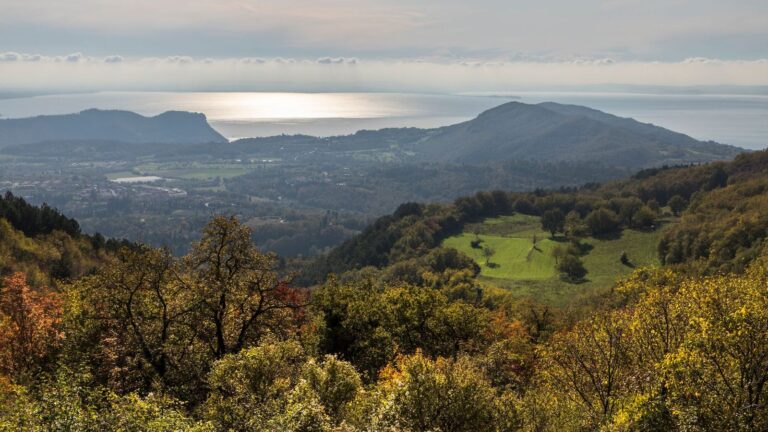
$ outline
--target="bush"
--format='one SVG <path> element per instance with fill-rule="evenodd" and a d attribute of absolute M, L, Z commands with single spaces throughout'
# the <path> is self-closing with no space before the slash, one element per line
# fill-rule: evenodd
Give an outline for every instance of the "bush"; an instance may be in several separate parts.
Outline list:
<path fill-rule="evenodd" d="M 560 271 L 564 278 L 573 282 L 581 281 L 587 275 L 587 271 L 582 262 L 576 255 L 568 254 L 561 258 L 557 266 L 558 271 Z"/>
<path fill-rule="evenodd" d="M 620 262 L 624 265 L 630 265 L 630 262 L 627 253 L 624 251 L 623 250 L 620 256 Z"/>
<path fill-rule="evenodd" d="M 688 205 L 688 202 L 683 197 L 679 195 L 674 195 L 668 202 L 669 206 L 675 216 L 679 216 L 685 209 Z"/>

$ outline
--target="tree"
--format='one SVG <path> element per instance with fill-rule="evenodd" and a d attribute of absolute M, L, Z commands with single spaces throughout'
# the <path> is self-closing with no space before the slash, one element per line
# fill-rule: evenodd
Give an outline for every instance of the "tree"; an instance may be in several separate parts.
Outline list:
<path fill-rule="evenodd" d="M 380 294 L 366 281 L 355 281 L 342 284 L 334 278 L 330 278 L 323 286 L 313 292 L 312 299 L 312 307 L 323 319 L 321 346 L 325 352 L 338 355 L 342 358 L 353 363 L 367 380 L 374 378 L 380 369 L 394 357 L 397 347 L 391 330 L 382 324 L 388 322 L 386 317 L 388 312 Z"/>
<path fill-rule="evenodd" d="M 374 399 L 363 406 L 357 420 L 363 426 L 376 430 L 451 431 L 460 432 L 517 430 L 520 426 L 517 410 L 508 393 L 497 393 L 483 372 L 466 357 L 460 357 L 455 360 L 440 358 L 433 360 L 419 353 L 402 357 L 382 371 L 380 380 L 369 397 Z"/>
<path fill-rule="evenodd" d="M 627 384 L 631 376 L 630 360 L 625 326 L 620 314 L 602 314 L 588 321 L 580 322 L 570 331 L 557 334 L 553 337 L 548 347 L 543 349 L 544 361 L 544 380 L 559 393 L 566 395 L 569 400 L 577 401 L 577 414 L 583 416 L 589 430 L 596 430 L 611 419 L 617 408 L 617 403 L 621 396 L 629 390 Z"/>
<path fill-rule="evenodd" d="M 241 224 L 233 217 L 216 217 L 204 228 L 202 239 L 193 245 L 192 250 L 183 260 L 189 276 L 185 283 L 191 291 L 192 302 L 200 306 L 195 311 L 195 320 L 202 327 L 198 330 L 217 360 L 229 353 L 237 352 L 250 343 L 257 341 L 266 334 L 272 333 L 279 337 L 286 337 L 293 311 L 299 310 L 304 302 L 299 293 L 289 288 L 288 280 L 279 278 L 277 271 L 278 261 L 275 254 L 262 254 L 251 241 L 251 233 L 249 228 Z"/>
<path fill-rule="evenodd" d="M 649 199 L 646 204 L 650 210 L 652 210 L 657 215 L 660 211 L 661 206 L 660 206 L 659 202 L 655 199 Z"/>
<path fill-rule="evenodd" d="M 641 206 L 636 212 L 633 217 L 632 225 L 634 228 L 645 229 L 652 228 L 656 222 L 657 213 L 653 211 L 650 207 L 646 206 Z"/>
<path fill-rule="evenodd" d="M 269 343 L 228 355 L 216 362 L 208 378 L 212 388 L 211 394 L 203 406 L 207 418 L 213 421 L 218 430 L 232 430 L 243 431 L 258 430 L 325 431 L 343 421 L 350 403 L 357 395 L 361 387 L 361 379 L 352 365 L 329 355 L 319 361 L 308 357 L 300 345 L 294 341 Z"/>
<path fill-rule="evenodd" d="M 628 266 L 631 264 L 627 253 L 625 252 L 627 251 L 622 251 L 620 255 L 620 261 L 623 265 Z"/>
<path fill-rule="evenodd" d="M 491 258 L 495 255 L 495 251 L 492 247 L 487 246 L 483 248 L 483 255 L 485 258 L 486 267 L 487 265 L 488 267 L 491 263 Z"/>
<path fill-rule="evenodd" d="M 541 217 L 541 221 L 542 229 L 549 232 L 554 239 L 555 233 L 560 232 L 564 230 L 565 218 L 562 212 L 559 208 L 555 208 L 544 212 Z"/>
<path fill-rule="evenodd" d="M 34 387 L 15 386 L 10 393 L 0 394 L 0 431 L 51 431 L 116 432 L 139 431 L 164 432 L 215 432 L 210 422 L 196 420 L 189 416 L 182 402 L 160 393 L 151 393 L 143 397 L 135 393 L 117 394 L 106 389 L 93 386 L 93 376 L 82 370 L 74 370 L 63 364 L 53 373 L 42 376 Z"/>
<path fill-rule="evenodd" d="M 234 218 L 219 217 L 212 220 L 204 230 L 202 238 L 185 258 L 175 259 L 168 251 L 145 247 L 135 251 L 123 249 L 115 263 L 84 282 L 88 303 L 94 305 L 93 314 L 108 326 L 104 332 L 117 341 L 111 348 L 119 362 L 135 362 L 140 367 L 128 369 L 128 373 L 139 372 L 146 386 L 156 380 L 192 398 L 203 384 L 203 380 L 212 362 L 256 343 L 266 335 L 284 339 L 294 335 L 303 319 L 304 296 L 288 287 L 287 281 L 279 277 L 276 270 L 278 263 L 273 255 L 260 253 L 250 241 L 250 231 Z"/>
<path fill-rule="evenodd" d="M 471 247 L 475 249 L 480 249 L 481 248 L 481 244 L 483 241 L 479 236 L 479 227 L 477 226 L 473 228 L 474 239 L 470 241 L 470 243 Z"/>
<path fill-rule="evenodd" d="M 558 265 L 559 265 L 560 260 L 568 254 L 568 253 L 566 249 L 560 245 L 556 245 L 551 251 L 551 255 L 555 260 L 556 267 Z"/>
<path fill-rule="evenodd" d="M 26 372 L 33 372 L 42 362 L 59 344 L 63 336 L 60 326 L 62 317 L 62 299 L 54 292 L 38 292 L 31 289 L 27 283 L 26 276 L 22 273 L 15 273 L 3 279 L 3 284 L 0 288 L 0 376 L 4 374 L 17 377 Z"/>
<path fill-rule="evenodd" d="M 643 205 L 643 203 L 638 197 L 634 197 L 619 199 L 618 206 L 618 215 L 620 220 L 627 226 L 634 226 L 634 219 L 636 214 L 640 209 Z"/>
<path fill-rule="evenodd" d="M 330 418 L 332 423 L 337 424 L 341 423 L 346 416 L 349 405 L 355 398 L 362 387 L 360 376 L 352 365 L 331 355 L 325 355 L 321 361 L 311 359 L 304 365 L 301 375 L 308 385 L 317 396 L 326 413 Z"/>
<path fill-rule="evenodd" d="M 619 222 L 616 213 L 606 208 L 599 208 L 590 213 L 585 220 L 586 225 L 592 234 L 596 236 L 604 235 L 612 233 L 619 229 Z"/>
<path fill-rule="evenodd" d="M 256 429 L 283 410 L 287 404 L 287 395 L 298 382 L 302 367 L 307 360 L 307 355 L 295 340 L 281 343 L 270 343 L 244 350 L 239 353 L 227 355 L 215 363 L 207 379 L 211 387 L 211 391 L 203 407 L 206 417 L 212 420 L 220 430 L 235 430 L 242 431 Z"/>
<path fill-rule="evenodd" d="M 561 258 L 557 268 L 569 281 L 576 282 L 582 280 L 587 273 L 587 271 L 582 262 L 578 257 L 572 254 L 566 254 Z"/>
<path fill-rule="evenodd" d="M 765 342 L 768 337 L 768 291 L 766 281 L 768 274 L 768 262 L 763 259 L 751 266 L 743 276 L 731 275 L 689 280 L 682 283 L 670 307 L 672 314 L 683 317 L 685 335 L 678 348 L 665 358 L 663 371 L 670 380 L 669 385 L 674 404 L 679 411 L 695 413 L 706 430 L 768 430 L 768 346 Z"/>
<path fill-rule="evenodd" d="M 82 285 L 86 293 L 86 302 L 94 306 L 93 315 L 110 327 L 106 332 L 115 335 L 119 342 L 110 346 L 111 356 L 136 365 L 136 369 L 147 383 L 157 379 L 165 385 L 174 386 L 199 378 L 205 362 L 199 358 L 208 356 L 199 342 L 197 330 L 199 323 L 192 317 L 198 306 L 182 274 L 183 270 L 168 250 L 145 248 L 135 251 L 122 249 L 116 261 L 93 277 L 85 280 Z"/>
<path fill-rule="evenodd" d="M 382 326 L 389 332 L 402 353 L 413 353 L 420 349 L 430 355 L 453 356 L 467 348 L 481 346 L 485 343 L 490 319 L 486 309 L 474 306 L 462 301 L 450 302 L 444 292 L 432 288 L 409 285 L 387 287 L 382 294 L 380 301 L 382 312 L 380 318 Z"/>
<path fill-rule="evenodd" d="M 570 238 L 581 237 L 584 233 L 584 228 L 581 216 L 577 211 L 573 210 L 568 213 L 565 218 L 564 227 L 565 234 Z"/>
<path fill-rule="evenodd" d="M 679 216 L 685 209 L 687 207 L 688 203 L 686 199 L 679 195 L 674 195 L 676 196 L 671 197 L 667 203 L 675 216 Z"/>

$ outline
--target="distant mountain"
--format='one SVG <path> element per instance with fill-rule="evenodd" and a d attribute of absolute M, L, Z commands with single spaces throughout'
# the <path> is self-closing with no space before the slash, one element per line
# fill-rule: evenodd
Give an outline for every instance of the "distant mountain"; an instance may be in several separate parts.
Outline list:
<path fill-rule="evenodd" d="M 228 141 L 208 124 L 205 115 L 198 113 L 171 111 L 152 117 L 146 117 L 127 111 L 90 109 L 76 114 L 43 116 L 19 119 L 0 119 L 0 148 L 16 145 L 53 141 L 94 140 L 103 140 L 127 143 L 175 143 L 179 144 L 224 143 Z"/>
<path fill-rule="evenodd" d="M 730 159 L 745 150 L 713 142 L 703 142 L 681 133 L 581 106 L 552 103 L 529 104 L 510 102 L 483 112 L 474 119 L 454 125 L 432 129 L 392 128 L 373 131 L 363 130 L 351 135 L 324 138 L 300 135 L 240 139 L 222 147 L 228 141 L 209 126 L 203 114 L 169 112 L 149 118 L 128 112 L 89 110 L 78 114 L 0 121 L 0 146 L 4 153 L 29 156 L 49 156 L 69 157 L 77 154 L 84 160 L 107 157 L 111 159 L 150 156 L 166 158 L 179 156 L 180 150 L 187 157 L 207 156 L 228 159 L 262 157 L 275 157 L 295 163 L 315 165 L 322 162 L 362 164 L 378 164 L 382 161 L 408 163 L 420 162 L 478 166 L 514 161 L 557 163 L 588 163 L 625 171 L 657 166 L 698 163 Z M 137 145 L 125 146 L 120 143 L 132 143 Z"/>
<path fill-rule="evenodd" d="M 669 164 L 684 164 L 729 159 L 745 150 L 736 147 L 710 142 L 698 141 L 686 135 L 628 118 L 622 118 L 583 106 L 565 105 L 550 102 L 533 105 L 516 102 L 510 102 L 486 111 L 473 120 L 432 130 L 421 139 L 411 144 L 420 159 L 439 162 L 482 164 L 504 160 L 523 159 L 556 162 L 598 162 L 612 167 L 632 169 Z"/>

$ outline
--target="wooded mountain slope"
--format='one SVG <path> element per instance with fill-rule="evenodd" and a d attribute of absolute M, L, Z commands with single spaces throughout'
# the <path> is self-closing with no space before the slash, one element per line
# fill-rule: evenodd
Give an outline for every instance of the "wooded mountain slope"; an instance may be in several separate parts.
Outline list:
<path fill-rule="evenodd" d="M 600 209 L 610 211 L 616 219 L 616 226 L 631 226 L 633 214 L 644 207 L 656 209 L 669 205 L 673 198 L 689 209 L 682 213 L 682 220 L 672 225 L 659 246 L 660 259 L 671 264 L 699 260 L 710 260 L 710 265 L 744 268 L 758 253 L 768 232 L 768 225 L 761 207 L 765 200 L 764 185 L 768 180 L 768 152 L 741 153 L 733 162 L 718 162 L 699 166 L 658 168 L 641 171 L 631 178 L 607 183 L 601 186 L 592 184 L 578 188 L 526 193 L 512 193 L 501 191 L 481 192 L 472 197 L 459 198 L 451 205 L 404 204 L 391 215 L 382 217 L 361 233 L 315 261 L 307 270 L 305 281 L 322 281 L 329 272 L 339 273 L 367 266 L 384 267 L 424 253 L 438 246 L 443 239 L 460 231 L 466 223 L 500 215 L 517 213 L 540 216 L 549 210 L 558 209 L 564 216 L 575 210 L 582 223 L 586 223 L 589 214 Z"/>
<path fill-rule="evenodd" d="M 186 257 L 173 257 L 165 250 L 141 246 L 104 253 L 105 260 L 84 275 L 53 286 L 32 283 L 23 267 L 0 279 L 0 430 L 155 431 L 233 431 L 346 432 L 437 431 L 442 432 L 577 431 L 765 431 L 768 423 L 768 313 L 768 249 L 757 246 L 767 234 L 761 206 L 768 160 L 764 152 L 739 156 L 733 163 L 648 170 L 631 179 L 606 185 L 530 193 L 488 192 L 457 200 L 453 205 L 405 204 L 336 252 L 326 264 L 357 270 L 323 280 L 312 290 L 296 289 L 275 255 L 261 253 L 251 241 L 251 231 L 234 217 L 214 217 Z M 704 257 L 682 254 L 675 265 L 637 270 L 609 291 L 569 308 L 552 308 L 477 285 L 477 263 L 454 249 L 437 246 L 436 239 L 488 215 L 522 213 L 523 222 L 538 219 L 553 238 L 562 232 L 575 249 L 583 232 L 609 239 L 628 227 L 653 231 L 659 211 L 675 213 L 679 226 L 728 229 L 736 219 L 749 219 L 748 237 L 716 234 Z M 73 237 L 61 231 L 27 237 L 3 220 L 0 226 L 18 242 L 50 245 Z M 42 260 L 45 255 L 26 254 L 25 261 Z M 16 247 L 0 243 L 0 252 Z"/>
<path fill-rule="evenodd" d="M 582 106 L 564 105 L 550 102 L 534 105 L 511 102 L 484 112 L 470 121 L 434 130 L 413 146 L 422 159 L 446 162 L 480 164 L 509 159 L 530 159 L 550 161 L 589 161 L 602 163 L 608 166 L 633 169 L 668 164 L 681 164 L 728 159 L 739 153 L 740 149 L 711 142 L 700 142 L 686 135 L 626 118 L 622 118 Z"/>

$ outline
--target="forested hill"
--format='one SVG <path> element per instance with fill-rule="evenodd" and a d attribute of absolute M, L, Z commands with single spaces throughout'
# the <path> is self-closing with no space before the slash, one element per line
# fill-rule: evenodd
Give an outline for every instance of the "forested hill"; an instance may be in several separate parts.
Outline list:
<path fill-rule="evenodd" d="M 125 143 L 175 143 L 180 144 L 223 143 L 228 141 L 211 127 L 203 114 L 175 111 L 171 111 L 152 117 L 146 117 L 127 111 L 90 109 L 76 114 L 40 116 L 28 118 L 0 120 L 0 148 L 15 145 L 36 143 L 49 141 L 96 140 L 117 141 Z"/>
<path fill-rule="evenodd" d="M 122 247 L 135 247 L 136 245 L 124 240 L 106 239 L 99 234 L 87 235 L 80 232 L 79 224 L 48 205 L 34 206 L 28 203 L 22 198 L 7 192 L 0 197 L 0 278 L 16 272 L 22 272 L 32 285 L 54 285 L 59 281 L 80 277 L 103 265 L 107 256 Z"/>
<path fill-rule="evenodd" d="M 361 131 L 352 135 L 323 138 L 301 137 L 275 137 L 267 139 L 248 139 L 236 141 L 236 146 L 227 147 L 230 151 L 239 150 L 288 151 L 317 153 L 384 150 L 406 160 L 428 162 L 483 165 L 513 160 L 530 160 L 553 163 L 564 162 L 594 163 L 615 169 L 635 170 L 655 166 L 698 163 L 730 159 L 744 150 L 736 147 L 712 142 L 699 141 L 684 134 L 628 118 L 619 117 L 586 107 L 553 103 L 528 104 L 517 102 L 510 102 L 483 112 L 474 119 L 454 125 L 432 129 L 394 128 L 372 131 Z"/>
<path fill-rule="evenodd" d="M 701 142 L 686 135 L 631 119 L 618 117 L 583 106 L 565 105 L 550 102 L 533 105 L 516 102 L 510 102 L 484 112 L 470 121 L 434 130 L 426 137 L 414 145 L 415 151 L 425 160 L 460 163 L 480 164 L 509 159 L 529 159 L 551 161 L 589 161 L 602 163 L 608 166 L 635 169 L 653 166 L 669 165 L 729 159 L 744 150 L 712 142 Z"/>
<path fill-rule="evenodd" d="M 605 210 L 613 221 L 607 229 L 619 229 L 633 225 L 633 217 L 638 211 L 650 209 L 657 215 L 660 208 L 669 205 L 688 207 L 679 220 L 672 224 L 662 238 L 657 251 L 661 261 L 670 264 L 696 261 L 704 273 L 743 268 L 761 253 L 768 228 L 768 152 L 743 153 L 731 162 L 719 162 L 698 166 L 667 167 L 643 170 L 628 179 L 607 183 L 601 186 L 592 184 L 577 188 L 521 193 L 498 191 L 480 192 L 473 196 L 460 198 L 450 205 L 403 204 L 392 214 L 379 219 L 360 234 L 317 259 L 306 271 L 302 280 L 306 283 L 321 281 L 330 273 L 339 273 L 368 266 L 383 267 L 423 255 L 439 246 L 443 239 L 459 232 L 468 223 L 500 215 L 520 214 L 539 216 L 556 208 L 563 216 L 573 212 L 583 224 L 592 213 Z"/>
<path fill-rule="evenodd" d="M 32 224 L 29 237 L 0 217 L 0 431 L 280 431 L 293 432 L 434 431 L 439 432 L 768 431 L 768 257 L 768 151 L 739 155 L 732 163 L 645 170 L 630 179 L 599 186 L 530 193 L 485 192 L 445 205 L 405 204 L 332 253 L 316 270 L 367 267 L 323 280 L 311 290 L 296 288 L 277 256 L 260 252 L 251 240 L 251 230 L 233 217 L 214 217 L 185 257 L 173 257 L 168 250 L 142 246 L 107 252 L 86 236 L 66 234 L 68 220 L 39 209 L 41 224 Z M 562 244 L 556 256 L 568 280 L 563 295 L 571 295 L 584 283 L 577 254 L 594 254 L 582 240 L 616 241 L 625 230 L 638 235 L 662 234 L 660 266 L 633 269 L 633 258 L 616 252 L 608 264 L 629 267 L 631 272 L 611 281 L 611 289 L 563 308 L 513 296 L 507 287 L 483 284 L 481 270 L 492 267 L 451 247 L 435 247 L 442 237 L 465 230 L 466 224 L 510 213 L 487 224 L 492 229 L 523 227 L 533 238 L 523 240 L 531 254 L 544 252 L 545 242 Z M 486 241 L 485 233 L 476 232 L 461 243 Z M 10 208 L 23 208 L 26 203 L 9 197 Z"/>

